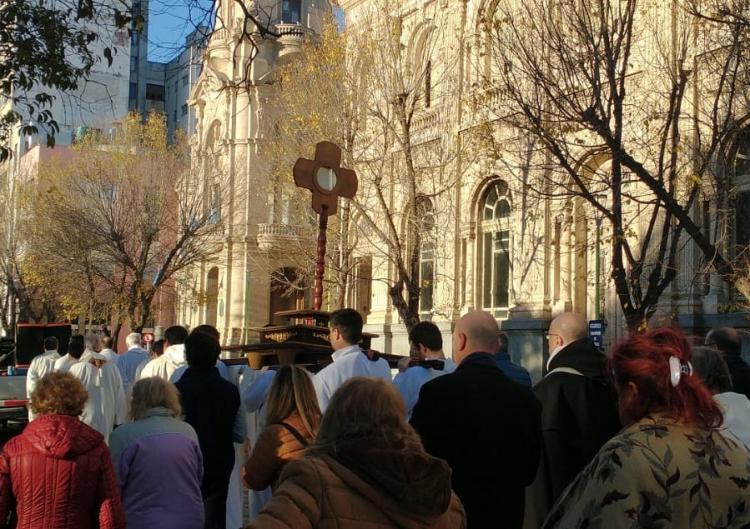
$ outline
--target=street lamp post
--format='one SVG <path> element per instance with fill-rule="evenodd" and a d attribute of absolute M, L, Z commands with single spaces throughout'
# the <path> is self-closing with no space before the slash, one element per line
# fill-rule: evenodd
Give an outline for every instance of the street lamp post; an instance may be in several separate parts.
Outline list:
<path fill-rule="evenodd" d="M 595 221 L 596 223 L 596 242 L 595 275 L 595 319 L 599 321 L 601 314 L 601 225 L 602 221 L 601 214 L 597 213 Z"/>

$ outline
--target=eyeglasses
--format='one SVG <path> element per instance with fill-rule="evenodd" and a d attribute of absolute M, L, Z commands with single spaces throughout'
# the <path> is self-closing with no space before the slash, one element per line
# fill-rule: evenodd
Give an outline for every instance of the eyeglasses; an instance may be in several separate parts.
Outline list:
<path fill-rule="evenodd" d="M 561 335 L 554 333 L 545 333 L 545 337 L 548 341 L 552 336 L 555 336 L 560 337 Z"/>

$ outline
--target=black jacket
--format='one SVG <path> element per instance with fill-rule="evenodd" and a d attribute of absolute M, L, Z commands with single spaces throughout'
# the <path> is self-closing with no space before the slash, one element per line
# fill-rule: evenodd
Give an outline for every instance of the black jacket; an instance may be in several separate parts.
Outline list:
<path fill-rule="evenodd" d="M 212 367 L 204 369 L 189 367 L 175 384 L 180 393 L 184 419 L 196 430 L 203 458 L 204 471 L 203 486 L 204 491 L 218 483 L 228 482 L 234 465 L 234 455 L 233 432 L 240 401 L 238 389 L 231 383 L 223 379 L 216 368 Z"/>
<path fill-rule="evenodd" d="M 534 388 L 534 393 L 542 405 L 542 424 L 543 448 L 539 468 L 534 482 L 527 492 L 525 529 L 540 528 L 548 512 L 567 486 L 592 459 L 603 445 L 621 429 L 617 408 L 617 396 L 607 372 L 607 359 L 588 338 L 569 343 L 549 363 L 549 372 Z M 554 371 L 559 368 L 573 369 L 581 374 Z"/>
<path fill-rule="evenodd" d="M 732 392 L 743 394 L 750 398 L 750 367 L 741 356 L 739 351 L 723 352 L 729 370 L 732 381 Z"/>
<path fill-rule="evenodd" d="M 474 353 L 463 360 L 454 373 L 441 376 L 423 385 L 410 422 L 420 435 L 427 452 L 448 462 L 452 470 L 452 487 L 465 507 L 468 529 L 518 529 L 523 525 L 524 489 L 532 480 L 538 465 L 540 446 L 540 407 L 530 390 L 508 379 L 497 366 L 493 356 L 486 353 Z"/>

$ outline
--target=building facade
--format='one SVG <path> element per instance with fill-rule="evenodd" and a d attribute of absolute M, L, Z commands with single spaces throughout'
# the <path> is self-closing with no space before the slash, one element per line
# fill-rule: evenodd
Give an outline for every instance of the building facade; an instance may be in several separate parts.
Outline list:
<path fill-rule="evenodd" d="M 286 237 L 298 238 L 297 226 L 283 222 L 280 214 L 275 217 L 268 156 L 264 152 L 264 142 L 273 132 L 278 109 L 276 104 L 279 86 L 275 83 L 275 70 L 299 52 L 304 41 L 322 29 L 323 22 L 332 10 L 325 0 L 286 0 L 282 1 L 255 1 L 251 6 L 266 32 L 246 21 L 243 11 L 234 3 L 222 4 L 218 27 L 212 33 L 205 52 L 202 71 L 188 103 L 195 111 L 196 128 L 191 140 L 193 174 L 196 180 L 195 189 L 206 197 L 207 207 L 215 207 L 217 220 L 224 224 L 223 248 L 220 254 L 189 273 L 179 289 L 178 321 L 191 326 L 207 323 L 218 327 L 227 343 L 239 343 L 253 339 L 249 329 L 268 323 L 270 309 L 293 308 L 305 299 L 292 299 L 273 293 L 268 265 L 281 270 L 288 266 L 281 248 Z"/>
<path fill-rule="evenodd" d="M 171 60 L 164 62 L 146 60 L 142 57 L 147 41 L 143 34 L 132 42 L 133 57 L 137 57 L 138 61 L 131 61 L 130 96 L 129 105 L 130 111 L 136 111 L 145 117 L 150 111 L 165 114 L 170 138 L 174 139 L 175 132 L 179 129 L 188 136 L 195 132 L 195 112 L 189 109 L 187 102 L 191 91 L 200 76 L 203 56 L 209 32 L 204 26 L 198 26 L 186 38 L 184 44 Z"/>
<path fill-rule="evenodd" d="M 475 140 L 476 131 L 497 126 L 486 110 L 502 104 L 502 94 L 487 89 L 486 76 L 491 75 L 490 50 L 481 24 L 498 3 L 487 0 L 407 0 L 383 7 L 370 0 L 342 0 L 347 32 L 378 32 L 378 20 L 397 17 L 397 38 L 420 100 L 410 121 L 410 136 L 416 157 L 430 158 L 437 144 L 446 158 L 439 170 L 452 184 L 432 194 L 437 177 L 432 175 L 418 192 L 421 205 L 419 262 L 420 318 L 433 320 L 444 332 L 447 352 L 451 352 L 449 334 L 458 316 L 476 309 L 492 312 L 510 338 L 512 356 L 539 377 L 548 351 L 544 334 L 555 314 L 572 310 L 607 323 L 606 343 L 624 336 L 626 326 L 612 283 L 612 229 L 599 213 L 577 197 L 560 197 L 545 191 L 545 174 L 519 171 L 524 153 L 508 149 L 500 156 Z M 262 140 L 270 136 L 280 111 L 273 68 L 291 59 L 306 31 L 316 31 L 315 22 L 317 9 L 329 10 L 309 0 L 265 5 L 276 17 L 279 36 L 259 39 L 257 49 L 243 40 L 233 25 L 216 32 L 209 43 L 203 71 L 190 103 L 196 110 L 196 135 L 192 137 L 194 171 L 207 198 L 219 193 L 226 233 L 222 255 L 194 272 L 179 303 L 178 319 L 187 325 L 217 324 L 229 343 L 251 341 L 250 329 L 273 321 L 273 311 L 308 304 L 309 292 L 279 294 L 274 274 L 294 267 L 293 243 L 309 233 L 292 219 L 270 185 L 269 158 L 263 154 Z M 743 299 L 703 265 L 699 254 L 684 234 L 676 262 L 676 277 L 661 296 L 656 317 L 677 319 L 686 329 L 699 333 L 716 324 L 748 327 Z M 406 331 L 389 293 L 396 272 L 386 244 L 372 236 L 362 236 L 355 250 L 355 278 L 347 284 L 346 302 L 364 314 L 368 331 L 380 335 L 374 346 L 388 352 L 406 354 L 409 350 Z M 732 160 L 731 200 L 724 206 L 731 224 L 722 228 L 729 238 L 726 246 L 746 247 L 750 178 L 746 175 L 748 135 L 738 121 L 737 132 L 718 155 Z M 409 208 L 409 194 L 398 191 L 404 153 L 397 149 L 388 155 L 393 184 L 385 200 L 389 212 Z M 626 235 L 636 241 L 651 232 L 649 218 L 636 199 L 627 204 L 625 214 L 633 218 Z M 708 232 L 716 232 L 717 207 L 709 194 L 690 211 Z M 609 158 L 597 152 L 581 159 L 580 172 L 586 179 L 608 170 Z M 363 206 L 376 210 L 375 191 L 362 163 L 358 199 Z M 676 18 L 669 7 L 656 3 L 649 15 L 662 22 L 667 38 Z M 491 134 L 502 142 L 519 136 L 519 130 L 496 130 Z M 358 227 L 365 233 L 392 219 L 376 217 L 372 225 Z M 223 20 L 237 21 L 239 16 L 228 7 Z M 241 90 L 235 82 L 250 71 Z M 328 308 L 337 308 L 330 297 Z"/>

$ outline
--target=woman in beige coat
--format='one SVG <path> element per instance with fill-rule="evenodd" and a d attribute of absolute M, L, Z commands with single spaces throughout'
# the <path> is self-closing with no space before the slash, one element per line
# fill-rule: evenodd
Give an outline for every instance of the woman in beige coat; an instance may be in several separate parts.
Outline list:
<path fill-rule="evenodd" d="M 288 463 L 283 471 L 279 485 L 272 499 L 249 529 L 367 529 L 388 528 L 411 529 L 427 528 L 440 529 L 462 529 L 466 527 L 464 510 L 450 486 L 450 470 L 446 462 L 426 454 L 418 436 L 405 420 L 406 413 L 402 399 L 392 385 L 380 379 L 354 377 L 336 391 L 323 418 L 316 440 L 302 459 Z"/>

